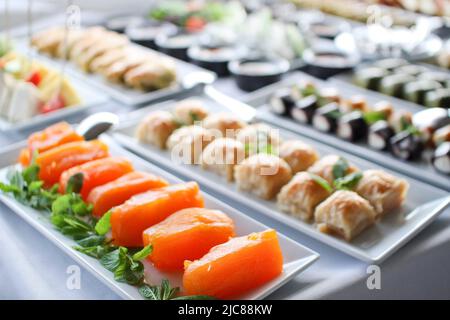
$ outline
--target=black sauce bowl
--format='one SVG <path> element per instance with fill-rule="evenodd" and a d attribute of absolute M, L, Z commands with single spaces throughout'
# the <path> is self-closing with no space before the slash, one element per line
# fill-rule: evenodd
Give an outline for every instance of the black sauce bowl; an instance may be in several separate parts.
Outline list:
<path fill-rule="evenodd" d="M 323 50 L 315 51 L 311 49 L 307 49 L 304 51 L 303 58 L 306 66 L 305 68 L 307 72 L 316 77 L 323 79 L 325 79 L 340 73 L 352 70 L 359 63 L 360 59 L 357 55 L 352 55 L 335 50 Z"/>
<path fill-rule="evenodd" d="M 188 61 L 189 59 L 187 54 L 188 48 L 196 44 L 199 36 L 195 33 L 188 32 L 179 28 L 176 32 L 165 34 L 161 34 L 156 37 L 155 42 L 157 49 L 162 52 L 181 60 Z"/>
<path fill-rule="evenodd" d="M 127 27 L 129 27 L 141 24 L 146 20 L 143 17 L 135 15 L 118 15 L 120 16 L 115 16 L 110 18 L 105 21 L 104 25 L 106 29 L 120 33 L 124 33 Z"/>
<path fill-rule="evenodd" d="M 156 37 L 162 34 L 171 34 L 176 33 L 177 29 L 175 25 L 169 23 L 152 20 L 146 20 L 146 21 L 136 25 L 131 25 L 126 28 L 125 32 L 129 39 L 133 42 L 151 49 L 157 49 L 155 41 Z"/>
<path fill-rule="evenodd" d="M 288 72 L 290 67 L 289 62 L 284 59 L 256 58 L 251 58 L 247 59 L 233 60 L 228 64 L 228 68 L 231 74 L 235 77 L 237 85 L 239 88 L 247 92 L 256 90 L 267 85 L 280 81 L 284 73 Z"/>

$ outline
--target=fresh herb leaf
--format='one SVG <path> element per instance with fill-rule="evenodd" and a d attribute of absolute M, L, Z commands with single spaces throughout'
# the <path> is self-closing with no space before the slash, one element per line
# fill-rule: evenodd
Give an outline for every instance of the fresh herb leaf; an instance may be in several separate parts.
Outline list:
<path fill-rule="evenodd" d="M 153 249 L 152 245 L 147 245 L 141 250 L 135 253 L 132 257 L 133 260 L 136 261 L 140 261 L 144 259 L 149 255 L 152 253 Z"/>
<path fill-rule="evenodd" d="M 177 287 L 172 288 L 168 280 L 163 279 L 160 286 L 154 286 L 144 285 L 139 288 L 139 291 L 144 298 L 150 300 L 170 300 L 176 297 L 179 293 L 180 289 Z"/>
<path fill-rule="evenodd" d="M 112 272 L 115 272 L 121 265 L 125 264 L 126 260 L 126 256 L 128 251 L 128 249 L 124 247 L 120 247 L 105 255 L 100 259 L 100 263 L 108 270 Z"/>
<path fill-rule="evenodd" d="M 340 157 L 333 166 L 332 170 L 333 174 L 334 180 L 341 178 L 345 176 L 349 167 L 348 161 L 345 159 L 341 157 Z"/>
<path fill-rule="evenodd" d="M 84 177 L 82 173 L 77 173 L 75 174 L 69 178 L 66 189 L 66 193 L 80 193 L 81 189 L 82 189 Z"/>
<path fill-rule="evenodd" d="M 110 220 L 112 212 L 111 210 L 110 210 L 102 216 L 95 226 L 95 231 L 100 235 L 105 235 L 110 230 L 111 226 Z"/>
<path fill-rule="evenodd" d="M 354 188 L 360 180 L 362 177 L 362 173 L 360 172 L 354 172 L 354 173 L 344 176 L 346 177 L 339 178 L 334 181 L 334 185 L 336 189 L 341 190 L 350 190 Z"/>
<path fill-rule="evenodd" d="M 217 300 L 216 298 L 211 296 L 205 295 L 192 295 L 188 296 L 181 296 L 170 299 L 172 300 Z"/>
<path fill-rule="evenodd" d="M 24 169 L 22 172 L 23 180 L 28 184 L 39 180 L 39 174 L 40 168 L 38 165 L 34 164 L 32 164 Z"/>
<path fill-rule="evenodd" d="M 365 112 L 363 115 L 363 117 L 366 123 L 370 125 L 378 121 L 382 120 L 386 120 L 386 115 L 384 112 L 378 111 L 368 111 L 370 112 Z"/>
<path fill-rule="evenodd" d="M 319 176 L 315 174 L 311 173 L 309 173 L 310 177 L 318 184 L 327 191 L 331 193 L 333 190 L 329 183 L 326 180 Z"/>

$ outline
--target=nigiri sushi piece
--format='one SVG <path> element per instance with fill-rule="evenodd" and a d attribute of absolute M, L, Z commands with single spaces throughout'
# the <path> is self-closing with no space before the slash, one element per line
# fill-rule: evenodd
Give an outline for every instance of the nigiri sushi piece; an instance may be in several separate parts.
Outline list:
<path fill-rule="evenodd" d="M 112 208 L 125 202 L 133 196 L 146 191 L 167 186 L 168 184 L 165 180 L 152 174 L 138 171 L 134 171 L 123 175 L 119 178 L 108 183 L 96 187 L 91 190 L 87 198 L 87 202 L 93 205 L 93 215 L 99 217 Z"/>
<path fill-rule="evenodd" d="M 61 193 L 65 193 L 68 185 L 69 179 L 76 174 L 82 174 L 83 178 L 82 189 L 81 187 L 80 194 L 84 200 L 86 200 L 91 190 L 96 187 L 112 181 L 132 171 L 133 171 L 133 166 L 129 160 L 121 157 L 110 157 L 106 158 L 90 161 L 71 168 L 62 173 L 59 182 L 59 190 Z"/>
<path fill-rule="evenodd" d="M 81 164 L 94 160 L 104 158 L 109 156 L 108 146 L 104 143 L 98 140 L 94 140 L 90 141 L 77 141 L 64 144 L 58 146 L 39 154 L 36 158 L 36 164 L 40 167 L 39 178 L 44 181 L 46 185 L 52 185 L 58 182 L 62 173 L 68 169 Z"/>
<path fill-rule="evenodd" d="M 316 207 L 314 215 L 317 228 L 320 232 L 335 234 L 343 238 L 348 241 L 350 241 L 367 228 L 375 223 L 377 215 L 377 213 L 368 201 L 357 194 L 356 192 L 344 190 L 339 190 L 334 193 L 324 201 Z"/>
<path fill-rule="evenodd" d="M 409 185 L 407 181 L 380 170 L 365 170 L 361 179 L 356 186 L 355 191 L 364 198 L 368 200 L 377 212 L 377 215 L 383 215 L 401 207 L 405 200 Z"/>
<path fill-rule="evenodd" d="M 172 214 L 182 209 L 194 207 L 204 207 L 203 197 L 196 182 L 187 182 L 151 190 L 134 196 L 122 204 L 113 208 L 111 216 L 112 237 L 115 244 L 120 246 L 133 247 L 139 247 L 143 245 L 142 235 L 143 231 L 156 224 L 162 221 Z"/>
<path fill-rule="evenodd" d="M 183 281 L 184 293 L 188 295 L 207 295 L 222 299 L 237 297 L 272 280 L 281 274 L 283 269 L 283 258 L 275 229 L 256 233 L 241 237 L 233 238 L 227 242 L 214 247 L 204 256 L 200 259 L 192 262 L 188 261 L 185 262 L 185 271 L 183 277 Z"/>
<path fill-rule="evenodd" d="M 233 221 L 224 213 L 218 210 L 214 210 L 201 208 L 189 208 L 178 211 L 161 222 L 147 229 L 143 233 L 143 242 L 145 246 L 152 245 L 153 250 L 147 259 L 152 262 L 159 269 L 165 271 L 172 271 L 183 270 L 185 260 L 194 260 L 199 259 L 205 255 L 212 247 L 226 242 L 235 234 Z"/>

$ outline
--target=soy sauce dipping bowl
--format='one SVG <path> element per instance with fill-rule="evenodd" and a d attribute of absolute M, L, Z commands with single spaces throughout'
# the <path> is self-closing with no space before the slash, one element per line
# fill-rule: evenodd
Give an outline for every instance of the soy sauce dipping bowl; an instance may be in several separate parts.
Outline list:
<path fill-rule="evenodd" d="M 352 70 L 359 63 L 360 59 L 357 55 L 354 55 L 341 52 L 337 50 L 321 50 L 315 51 L 311 49 L 306 49 L 304 52 L 303 57 L 306 67 L 308 73 L 321 79 L 325 79 L 340 73 Z"/>
<path fill-rule="evenodd" d="M 256 58 L 252 58 L 250 59 L 243 59 L 231 61 L 228 65 L 229 70 L 236 80 L 237 86 L 241 89 L 248 92 L 256 90 L 260 88 L 279 81 L 281 80 L 283 74 L 289 71 L 290 65 L 288 61 L 284 59 Z"/>
<path fill-rule="evenodd" d="M 180 29 L 179 28 L 176 32 L 165 34 L 158 35 L 155 40 L 156 45 L 158 50 L 169 55 L 174 57 L 185 61 L 189 61 L 189 58 L 187 54 L 188 48 L 194 45 L 198 42 L 198 34 L 190 32 Z"/>
<path fill-rule="evenodd" d="M 130 25 L 126 28 L 125 32 L 129 39 L 134 42 L 145 47 L 153 49 L 157 49 L 155 41 L 156 37 L 162 34 L 167 35 L 176 33 L 177 27 L 171 23 L 155 21 L 156 20 L 146 20 L 146 21 L 136 25 Z"/>
<path fill-rule="evenodd" d="M 104 24 L 105 28 L 120 33 L 124 33 L 127 27 L 138 25 L 143 23 L 145 20 L 143 17 L 135 15 L 120 15 L 118 16 L 114 16 L 107 20 Z"/>
<path fill-rule="evenodd" d="M 190 61 L 195 64 L 206 69 L 210 70 L 214 72 L 220 77 L 228 76 L 230 73 L 228 67 L 228 63 L 233 60 L 240 59 L 245 56 L 245 49 L 231 45 L 194 45 L 189 48 L 187 54 Z"/>

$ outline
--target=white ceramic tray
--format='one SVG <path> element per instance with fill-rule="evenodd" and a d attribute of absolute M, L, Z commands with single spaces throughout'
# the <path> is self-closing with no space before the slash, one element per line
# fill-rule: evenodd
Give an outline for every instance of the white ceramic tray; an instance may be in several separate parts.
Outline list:
<path fill-rule="evenodd" d="M 55 230 L 49 221 L 43 217 L 42 213 L 19 203 L 11 196 L 0 193 L 0 200 L 46 237 L 88 270 L 96 277 L 107 285 L 116 293 L 126 299 L 142 299 L 136 287 L 115 281 L 112 273 L 107 270 L 95 259 L 81 253 L 72 248 L 76 243 Z M 311 250 L 278 233 L 278 237 L 284 258 L 283 273 L 263 286 L 244 295 L 239 299 L 262 299 L 283 285 L 309 266 L 318 259 L 319 255 Z M 235 223 L 237 235 L 243 235 L 267 229 L 269 228 L 203 192 L 206 207 L 223 211 L 231 217 Z M 122 148 L 107 137 L 102 137 L 103 141 L 109 145 L 111 154 L 124 156 L 131 160 L 136 169 L 152 173 L 162 177 L 171 183 L 181 183 L 180 179 L 154 165 L 147 162 Z M 5 181 L 6 168 L 14 164 L 21 148 L 25 146 L 25 141 L 0 150 L 0 181 Z M 168 278 L 172 286 L 181 286 L 181 274 L 165 274 L 160 272 L 145 260 L 145 275 L 148 282 L 154 284 L 159 284 L 163 278 Z"/>
<path fill-rule="evenodd" d="M 138 142 L 134 136 L 134 132 L 139 121 L 152 110 L 170 110 L 173 106 L 174 101 L 168 101 L 138 110 L 128 115 L 128 119 L 119 126 L 112 134 L 113 138 L 127 148 L 150 161 L 166 168 L 185 178 L 194 179 L 217 195 L 223 195 L 248 207 L 258 211 L 322 242 L 350 255 L 367 262 L 378 263 L 382 261 L 392 254 L 416 235 L 439 215 L 450 202 L 450 196 L 442 190 L 386 169 L 374 163 L 370 162 L 304 136 L 280 129 L 280 137 L 287 139 L 299 139 L 315 147 L 321 155 L 332 154 L 337 154 L 344 157 L 361 169 L 380 168 L 397 176 L 407 179 L 411 185 L 406 202 L 402 209 L 387 216 L 374 226 L 366 230 L 350 243 L 335 237 L 317 231 L 313 225 L 301 221 L 278 210 L 274 201 L 265 201 L 251 194 L 238 190 L 235 184 L 229 182 L 213 173 L 203 170 L 199 166 L 182 164 L 172 162 L 170 152 L 145 144 Z M 221 99 L 216 100 L 207 95 L 202 95 L 195 98 L 202 99 L 211 112 L 230 111 L 229 106 L 236 110 L 229 98 L 225 101 Z M 247 109 L 241 104 L 242 110 L 235 111 L 247 116 L 252 111 Z"/>

